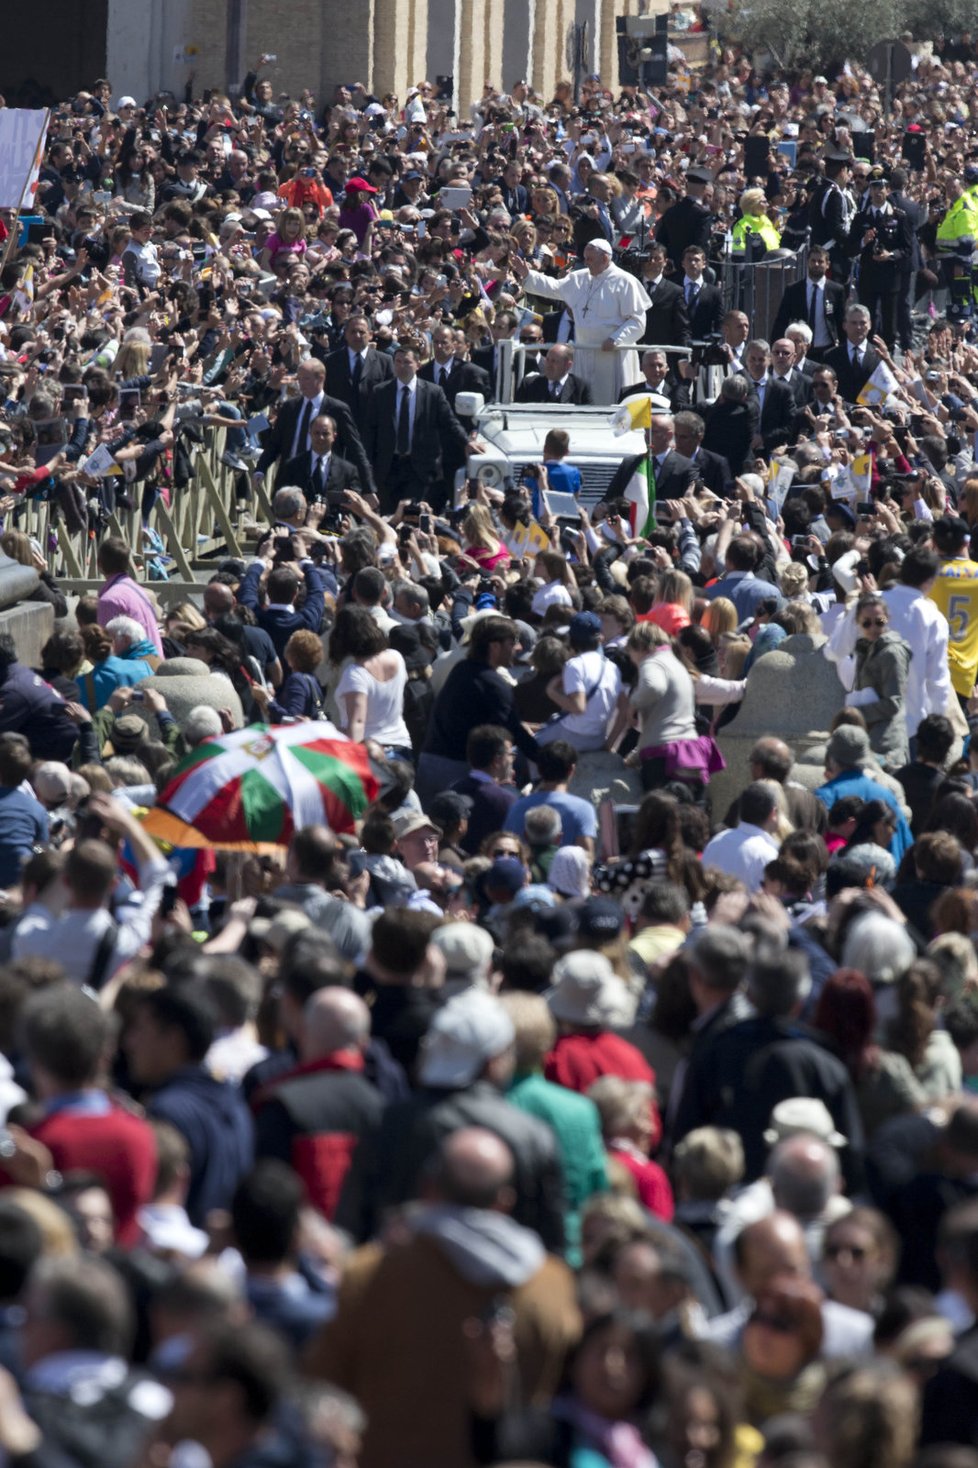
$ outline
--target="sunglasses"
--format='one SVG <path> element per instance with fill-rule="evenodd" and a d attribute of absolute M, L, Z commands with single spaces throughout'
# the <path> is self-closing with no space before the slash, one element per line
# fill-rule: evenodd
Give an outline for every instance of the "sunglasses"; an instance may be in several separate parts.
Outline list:
<path fill-rule="evenodd" d="M 490 854 L 493 859 L 504 858 L 520 858 L 520 853 L 511 849 L 501 848 L 496 848 Z"/>
<path fill-rule="evenodd" d="M 860 626 L 864 628 L 869 628 L 873 627 L 880 628 L 884 628 L 888 625 L 885 619 L 873 619 L 860 622 Z"/>
<path fill-rule="evenodd" d="M 847 1254 L 851 1256 L 854 1262 L 861 1262 L 866 1259 L 868 1252 L 865 1247 L 854 1245 L 831 1244 L 824 1247 L 824 1259 L 834 1261 Z"/>

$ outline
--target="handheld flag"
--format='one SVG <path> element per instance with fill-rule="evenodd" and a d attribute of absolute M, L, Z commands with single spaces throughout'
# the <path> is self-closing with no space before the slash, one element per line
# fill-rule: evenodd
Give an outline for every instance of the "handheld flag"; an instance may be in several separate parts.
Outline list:
<path fill-rule="evenodd" d="M 633 474 L 625 490 L 624 498 L 631 504 L 630 517 L 632 535 L 638 538 L 646 536 L 655 528 L 653 509 L 655 501 L 655 480 L 653 463 L 650 454 L 645 454 L 638 461 Z"/>
<path fill-rule="evenodd" d="M 651 428 L 652 395 L 640 394 L 626 400 L 608 419 L 616 437 L 635 430 L 647 430 Z"/>

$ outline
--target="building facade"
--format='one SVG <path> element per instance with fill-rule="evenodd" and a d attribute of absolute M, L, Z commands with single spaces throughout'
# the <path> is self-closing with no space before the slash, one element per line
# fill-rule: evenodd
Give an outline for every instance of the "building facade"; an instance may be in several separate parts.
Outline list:
<path fill-rule="evenodd" d="M 127 93 L 141 101 L 162 90 L 181 95 L 192 72 L 194 91 L 234 89 L 263 52 L 277 58 L 262 70 L 279 90 L 296 96 L 307 87 L 324 103 L 338 84 L 359 81 L 378 96 L 391 91 L 403 102 L 407 88 L 424 78 L 452 77 L 457 111 L 463 116 L 488 83 L 504 91 L 523 77 L 548 98 L 559 79 L 573 76 L 569 48 L 576 26 L 587 25 L 587 67 L 614 89 L 618 80 L 616 18 L 661 8 L 669 0 L 293 0 L 286 12 L 278 0 L 84 0 L 35 0 L 31 6 L 10 7 L 4 60 L 0 65 L 0 87 L 9 100 L 28 105 L 56 99 L 91 84 L 97 75 L 109 75 L 116 96 Z"/>

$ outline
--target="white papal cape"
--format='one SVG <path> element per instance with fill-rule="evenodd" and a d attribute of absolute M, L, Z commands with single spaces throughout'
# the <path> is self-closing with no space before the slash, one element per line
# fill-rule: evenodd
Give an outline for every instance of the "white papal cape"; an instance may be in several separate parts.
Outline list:
<path fill-rule="evenodd" d="M 562 302 L 571 312 L 574 322 L 574 374 L 589 383 L 595 404 L 608 405 L 617 403 L 621 391 L 640 377 L 639 359 L 636 352 L 601 352 L 601 343 L 610 338 L 619 346 L 634 345 L 643 335 L 651 301 L 642 285 L 633 275 L 611 264 L 596 277 L 586 268 L 577 270 L 559 280 L 531 269 L 524 282 L 524 291 L 542 298 Z"/>

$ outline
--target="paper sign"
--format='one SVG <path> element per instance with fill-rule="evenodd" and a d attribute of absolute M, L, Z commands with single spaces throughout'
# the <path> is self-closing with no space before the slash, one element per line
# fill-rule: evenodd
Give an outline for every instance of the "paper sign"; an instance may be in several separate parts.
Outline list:
<path fill-rule="evenodd" d="M 576 497 L 570 493 L 551 490 L 544 490 L 543 497 L 548 513 L 555 518 L 561 518 L 579 520 L 579 509 Z"/>
<path fill-rule="evenodd" d="M 775 458 L 771 460 L 768 488 L 768 495 L 775 507 L 776 514 L 780 514 L 790 485 L 794 482 L 797 472 L 797 466 L 793 463 L 783 462 Z"/>
<path fill-rule="evenodd" d="M 857 498 L 868 498 L 871 486 L 872 460 L 869 453 L 864 453 L 853 456 L 848 467 L 848 476 L 851 487 Z"/>
<path fill-rule="evenodd" d="M 48 110 L 37 110 L 2 108 L 0 112 L 0 208 L 17 208 L 23 203 L 25 207 L 34 203 L 43 142 L 49 117 Z M 37 196 L 39 202 L 44 203 L 43 193 Z"/>
<path fill-rule="evenodd" d="M 511 539 L 513 552 L 517 559 L 522 559 L 529 553 L 552 549 L 551 542 L 545 531 L 532 517 L 528 524 L 518 524 L 514 530 Z"/>
<path fill-rule="evenodd" d="M 248 419 L 247 424 L 248 433 L 252 438 L 257 437 L 258 434 L 267 430 L 270 426 L 268 416 L 263 413 L 254 416 Z"/>
<path fill-rule="evenodd" d="M 101 444 L 95 450 L 80 466 L 80 471 L 92 477 L 99 477 L 114 474 L 118 475 L 122 472 L 119 466 L 115 461 L 107 445 Z"/>
<path fill-rule="evenodd" d="M 859 405 L 871 407 L 885 403 L 888 398 L 900 388 L 894 375 L 885 362 L 880 362 L 859 393 L 856 400 Z"/>

